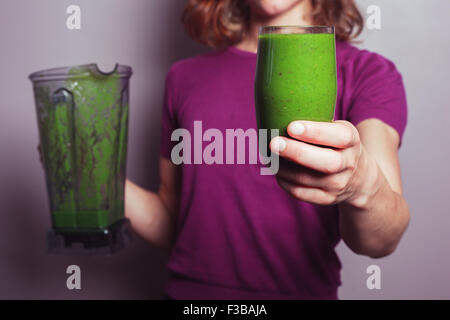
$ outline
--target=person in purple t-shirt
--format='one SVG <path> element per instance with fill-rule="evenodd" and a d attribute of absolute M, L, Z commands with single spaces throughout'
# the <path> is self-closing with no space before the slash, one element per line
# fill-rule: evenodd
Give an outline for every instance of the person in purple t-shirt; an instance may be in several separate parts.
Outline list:
<path fill-rule="evenodd" d="M 354 47 L 349 43 L 361 32 L 363 20 L 353 0 L 324 1 L 320 0 L 190 0 L 184 12 L 183 21 L 188 32 L 194 39 L 213 48 L 211 52 L 174 63 L 167 74 L 162 119 L 160 172 L 161 184 L 158 193 L 149 192 L 127 180 L 126 187 L 126 214 L 137 233 L 153 244 L 170 250 L 169 268 L 170 274 L 165 293 L 173 299 L 337 299 L 341 265 L 334 249 L 341 239 L 356 253 L 376 258 L 391 254 L 396 248 L 409 222 L 409 209 L 402 195 L 398 151 L 406 124 L 407 112 L 405 92 L 401 76 L 392 62 L 377 54 Z M 225 137 L 229 129 L 249 130 L 257 128 L 253 96 L 258 28 L 263 25 L 334 25 L 336 29 L 336 45 L 338 93 L 334 123 L 295 121 L 288 126 L 289 137 L 278 137 L 271 140 L 270 149 L 285 160 L 276 175 L 260 175 L 262 164 L 215 161 L 206 163 L 202 158 L 180 164 L 173 164 L 173 151 L 179 141 L 172 133 L 178 128 L 202 140 L 192 142 L 192 149 L 207 148 L 213 139 L 201 133 L 211 129 Z"/>

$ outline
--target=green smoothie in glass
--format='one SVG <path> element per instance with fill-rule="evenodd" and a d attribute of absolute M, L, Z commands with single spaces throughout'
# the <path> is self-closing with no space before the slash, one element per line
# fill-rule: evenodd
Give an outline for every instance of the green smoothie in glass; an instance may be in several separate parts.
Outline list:
<path fill-rule="evenodd" d="M 327 121 L 333 121 L 337 90 L 335 44 L 334 27 L 308 27 L 292 26 L 278 27 L 262 27 L 259 36 L 257 65 L 255 81 L 255 103 L 258 129 L 278 129 L 280 134 L 286 136 L 286 130 L 289 123 L 295 120 Z"/>

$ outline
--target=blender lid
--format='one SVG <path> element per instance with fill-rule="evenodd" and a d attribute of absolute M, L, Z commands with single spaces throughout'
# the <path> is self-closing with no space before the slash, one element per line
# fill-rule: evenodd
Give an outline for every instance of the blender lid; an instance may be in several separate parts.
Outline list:
<path fill-rule="evenodd" d="M 120 77 L 130 77 L 132 74 L 132 68 L 128 66 L 116 63 L 114 69 L 109 72 L 105 72 L 99 69 L 98 65 L 96 63 L 84 64 L 86 65 L 71 66 L 55 68 L 48 69 L 35 72 L 29 75 L 29 79 L 34 82 L 36 81 L 40 81 L 61 80 L 69 78 L 81 78 L 92 75 L 105 76 L 116 75 Z"/>

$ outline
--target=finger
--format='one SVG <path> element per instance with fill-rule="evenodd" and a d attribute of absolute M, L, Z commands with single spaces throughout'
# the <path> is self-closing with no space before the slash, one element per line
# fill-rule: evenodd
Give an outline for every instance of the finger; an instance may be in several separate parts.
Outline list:
<path fill-rule="evenodd" d="M 308 168 L 321 172 L 329 174 L 332 173 L 337 173 L 345 169 L 344 159 L 341 153 L 335 150 L 328 148 L 323 148 L 299 141 L 284 137 L 278 136 L 271 140 L 270 145 L 271 151 L 277 153 L 282 157 L 293 162 Z"/>
<path fill-rule="evenodd" d="M 284 166 L 280 161 L 280 166 L 276 177 L 294 184 L 307 187 L 322 188 L 326 187 L 326 182 L 325 178 L 329 175 L 292 163 L 292 166 Z"/>
<path fill-rule="evenodd" d="M 297 199 L 303 201 L 315 204 L 322 205 L 329 205 L 334 203 L 336 199 L 335 196 L 331 195 L 320 189 L 315 188 L 301 187 L 297 186 L 286 181 L 285 180 L 277 179 L 279 185 L 292 196 Z"/>
<path fill-rule="evenodd" d="M 333 194 L 338 194 L 344 190 L 347 185 L 349 178 L 349 172 L 345 171 L 335 174 L 331 175 L 325 174 L 312 170 L 305 168 L 303 168 L 292 170 L 287 169 L 280 166 L 280 168 L 277 174 L 277 178 L 281 179 L 298 186 L 308 187 L 313 188 L 319 188 L 325 191 L 335 193 Z"/>
<path fill-rule="evenodd" d="M 37 148 L 39 156 L 40 163 L 41 162 L 43 162 L 43 158 L 41 149 L 41 145 L 39 144 L 38 144 Z"/>
<path fill-rule="evenodd" d="M 290 123 L 287 130 L 289 135 L 295 139 L 310 143 L 337 148 L 347 148 L 353 146 L 359 138 L 357 130 L 352 124 L 346 121 L 325 122 L 305 121 L 295 121 Z"/>

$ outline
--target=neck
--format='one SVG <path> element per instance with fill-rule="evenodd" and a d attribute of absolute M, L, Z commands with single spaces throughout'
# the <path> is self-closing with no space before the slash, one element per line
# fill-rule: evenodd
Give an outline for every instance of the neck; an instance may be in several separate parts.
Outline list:
<path fill-rule="evenodd" d="M 242 40 L 235 46 L 241 50 L 242 50 L 256 53 L 257 49 L 259 28 L 262 26 L 277 25 L 311 25 L 311 18 L 306 14 L 312 11 L 311 1 L 301 1 L 282 13 L 272 16 L 264 16 L 251 12 L 250 23 L 248 28 Z"/>

